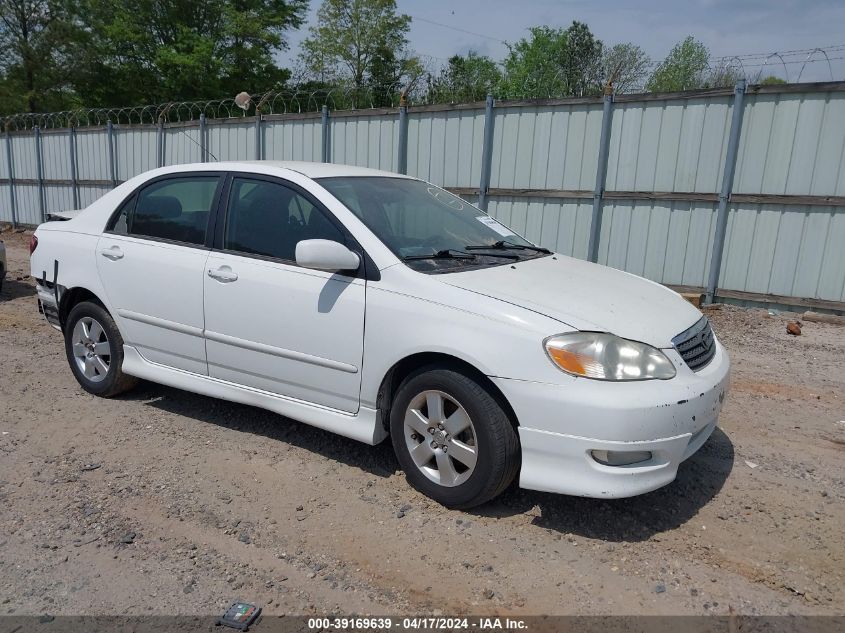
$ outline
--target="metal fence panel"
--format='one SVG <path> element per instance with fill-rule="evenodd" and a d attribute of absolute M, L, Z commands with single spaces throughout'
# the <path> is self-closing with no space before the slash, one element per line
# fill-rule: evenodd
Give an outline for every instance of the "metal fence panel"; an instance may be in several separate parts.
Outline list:
<path fill-rule="evenodd" d="M 233 121 L 210 121 L 207 130 L 209 151 L 221 161 L 254 160 L 256 155 L 255 142 L 255 129 L 253 120 L 241 121 L 236 119 Z"/>
<path fill-rule="evenodd" d="M 845 300 L 845 222 L 844 209 L 833 207 L 805 206 L 787 210 L 779 205 L 734 205 L 729 216 L 724 265 L 719 287 L 744 291 L 838 301 Z"/>
<path fill-rule="evenodd" d="M 841 195 L 845 188 L 845 166 L 842 151 L 845 140 L 845 94 L 838 92 L 813 92 L 813 93 L 754 95 L 748 96 L 734 192 L 749 193 L 807 195 Z"/>
<path fill-rule="evenodd" d="M 491 188 L 542 188 L 568 190 L 588 190 L 593 188 L 595 181 L 595 168 L 598 152 L 597 141 L 601 127 L 602 109 L 600 105 L 571 105 L 567 106 L 539 107 L 528 106 L 496 108 L 496 124 L 493 148 Z"/>
<path fill-rule="evenodd" d="M 424 179 L 445 187 L 478 187 L 481 171 L 481 154 L 484 126 L 484 108 L 465 110 L 425 112 L 408 111 L 408 175 Z"/>
<path fill-rule="evenodd" d="M 156 154 L 156 129 L 152 127 L 127 127 L 115 126 L 114 136 L 116 171 L 118 180 L 127 180 L 141 173 L 157 167 Z"/>
<path fill-rule="evenodd" d="M 331 143 L 330 152 L 331 162 L 354 165 L 392 171 L 397 171 L 398 114 L 394 116 L 350 116 L 334 117 L 330 119 Z"/>
<path fill-rule="evenodd" d="M 671 201 L 662 203 L 639 201 L 634 203 L 618 202 L 606 204 L 600 244 L 598 262 L 670 285 L 704 286 L 709 268 L 716 214 L 716 204 Z"/>
<path fill-rule="evenodd" d="M 12 222 L 12 209 L 11 202 L 10 185 L 2 182 L 0 182 L 0 222 Z M 5 176 L 0 175 L 0 179 L 5 179 Z"/>
<path fill-rule="evenodd" d="M 41 137 L 43 168 L 43 176 L 45 180 L 53 179 L 66 180 L 71 179 L 70 166 L 70 142 L 67 129 L 59 131 L 42 131 Z"/>
<path fill-rule="evenodd" d="M 26 134 L 12 134 L 11 139 L 12 155 L 15 177 L 21 179 L 34 179 L 37 177 L 36 154 L 34 135 L 30 133 Z"/>
<path fill-rule="evenodd" d="M 718 192 L 730 121 L 729 98 L 702 99 L 629 102 L 617 105 L 614 112 L 608 167 L 607 190 L 622 191 Z"/>
<path fill-rule="evenodd" d="M 202 162 L 199 126 L 175 126 L 165 129 L 165 164 L 170 165 Z"/>
<path fill-rule="evenodd" d="M 78 128 L 76 132 L 77 163 L 78 179 L 83 180 L 110 180 L 108 139 L 105 128 L 96 128 L 92 129 Z"/>
<path fill-rule="evenodd" d="M 45 212 L 48 214 L 53 212 L 71 210 L 75 208 L 71 188 L 66 186 L 59 186 L 49 185 L 45 187 Z"/>
<path fill-rule="evenodd" d="M 103 195 L 111 190 L 111 186 L 101 185 L 96 186 L 84 185 L 79 187 L 80 207 L 84 208 L 91 204 Z"/>
<path fill-rule="evenodd" d="M 824 116 L 818 139 L 818 146 L 813 145 L 811 133 L 799 135 L 802 140 L 807 139 L 804 143 L 797 144 L 794 164 L 799 165 L 804 156 L 815 156 L 810 192 L 814 195 L 845 195 L 845 123 L 845 96 L 835 92 L 825 103 Z M 811 126 L 812 122 L 804 120 L 802 125 Z M 788 193 L 792 193 L 792 183 L 790 182 Z M 794 176 L 790 172 L 790 180 Z"/>
<path fill-rule="evenodd" d="M 38 225 L 41 221 L 38 194 L 38 188 L 34 185 L 22 185 L 16 184 L 15 191 L 17 202 L 17 217 L 20 224 Z M 2 218 L 6 221 L 10 221 L 12 218 Z"/>
<path fill-rule="evenodd" d="M 265 155 L 268 160 L 284 160 L 313 161 L 317 162 L 321 160 L 321 153 L 322 133 L 320 119 L 294 119 L 290 120 L 278 119 L 270 120 L 265 123 Z"/>

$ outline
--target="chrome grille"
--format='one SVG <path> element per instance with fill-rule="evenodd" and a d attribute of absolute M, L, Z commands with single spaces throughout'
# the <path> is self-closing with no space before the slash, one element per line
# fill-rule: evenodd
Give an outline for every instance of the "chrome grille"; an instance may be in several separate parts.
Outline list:
<path fill-rule="evenodd" d="M 697 371 L 707 365 L 712 359 L 715 354 L 716 348 L 714 334 L 707 318 L 703 316 L 697 323 L 672 339 L 672 344 L 692 371 Z"/>

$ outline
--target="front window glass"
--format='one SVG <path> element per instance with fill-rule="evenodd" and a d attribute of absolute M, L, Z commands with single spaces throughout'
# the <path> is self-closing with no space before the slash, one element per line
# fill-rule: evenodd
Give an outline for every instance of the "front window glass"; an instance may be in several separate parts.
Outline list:
<path fill-rule="evenodd" d="M 381 177 L 332 177 L 319 179 L 319 183 L 346 206 L 386 245 L 409 265 L 420 271 L 429 272 L 513 262 L 519 259 L 541 256 L 539 251 L 522 248 L 531 244 L 468 202 L 442 189 L 421 181 L 403 178 Z"/>
<path fill-rule="evenodd" d="M 291 188 L 277 183 L 235 177 L 232 185 L 224 237 L 224 249 L 294 262 L 296 245 L 301 240 L 322 239 L 345 242 L 343 234 L 324 214 L 304 197 Z"/>

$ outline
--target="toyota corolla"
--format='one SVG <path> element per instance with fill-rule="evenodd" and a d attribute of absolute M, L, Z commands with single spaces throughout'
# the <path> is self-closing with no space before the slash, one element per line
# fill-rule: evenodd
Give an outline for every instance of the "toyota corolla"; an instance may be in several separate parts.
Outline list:
<path fill-rule="evenodd" d="M 673 481 L 681 463 L 701 447 L 714 430 L 727 387 L 730 359 L 703 315 L 675 292 L 641 277 L 554 253 L 530 242 L 468 202 L 426 182 L 396 174 L 349 166 L 313 163 L 235 162 L 173 166 L 150 171 L 123 183 L 69 220 L 42 224 L 31 239 L 31 263 L 41 313 L 63 333 L 69 367 L 84 390 L 106 398 L 124 392 L 139 378 L 261 408 L 372 445 L 389 437 L 410 485 L 448 507 L 467 508 L 494 498 L 515 480 L 524 488 L 593 497 L 625 497 L 650 491 Z"/>

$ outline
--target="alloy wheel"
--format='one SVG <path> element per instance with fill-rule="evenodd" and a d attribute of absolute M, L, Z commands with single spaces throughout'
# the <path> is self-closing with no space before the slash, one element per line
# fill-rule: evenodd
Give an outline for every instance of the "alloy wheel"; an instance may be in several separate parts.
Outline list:
<path fill-rule="evenodd" d="M 94 318 L 86 316 L 79 319 L 75 324 L 72 335 L 72 347 L 74 359 L 77 367 L 87 380 L 95 383 L 104 380 L 108 373 L 111 361 L 111 352 L 110 345 L 103 326 Z"/>
<path fill-rule="evenodd" d="M 455 399 L 442 391 L 428 390 L 420 393 L 411 400 L 405 413 L 404 424 L 405 439 L 409 454 L 417 467 L 429 480 L 446 487 L 458 486 L 467 481 L 476 467 L 478 453 L 477 438 L 472 421 L 465 408 Z"/>

